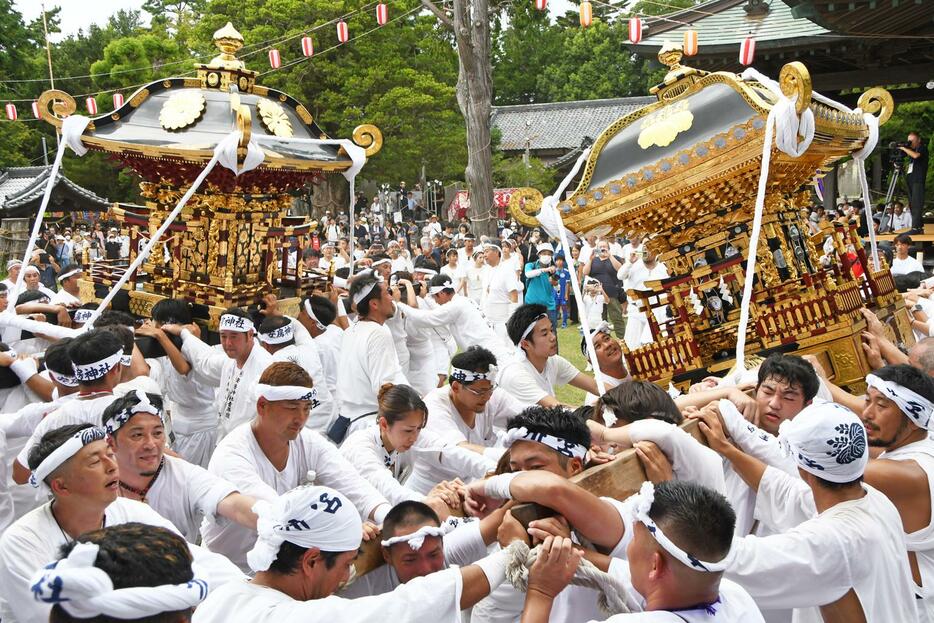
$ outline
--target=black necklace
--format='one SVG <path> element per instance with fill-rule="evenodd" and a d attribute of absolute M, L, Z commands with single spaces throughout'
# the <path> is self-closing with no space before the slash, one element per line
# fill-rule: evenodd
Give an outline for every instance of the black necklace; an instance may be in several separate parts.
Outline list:
<path fill-rule="evenodd" d="M 147 503 L 146 496 L 156 481 L 164 466 L 165 461 L 163 456 L 156 471 L 146 487 L 142 489 L 135 488 L 125 483 L 121 479 L 119 482 L 120 487 L 134 494 L 138 495 L 143 503 Z"/>

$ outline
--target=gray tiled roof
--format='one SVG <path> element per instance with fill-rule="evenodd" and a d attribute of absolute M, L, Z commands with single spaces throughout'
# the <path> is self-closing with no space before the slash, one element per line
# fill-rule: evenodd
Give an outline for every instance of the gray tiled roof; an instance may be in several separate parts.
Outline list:
<path fill-rule="evenodd" d="M 703 54 L 704 49 L 719 46 L 736 46 L 738 52 L 740 44 L 746 36 L 755 36 L 757 48 L 768 48 L 772 42 L 781 45 L 796 39 L 819 37 L 830 39 L 839 38 L 825 28 L 805 18 L 797 18 L 792 15 L 792 9 L 781 0 L 772 0 L 769 10 L 765 15 L 749 15 L 745 10 L 746 0 L 713 0 L 660 18 L 643 18 L 643 38 L 639 45 L 626 44 L 631 48 L 640 52 L 657 51 L 665 40 L 680 45 L 686 30 L 693 29 L 697 31 L 699 52 Z"/>
<path fill-rule="evenodd" d="M 614 121 L 642 107 L 658 101 L 656 97 L 650 96 L 507 106 L 497 106 L 493 108 L 492 125 L 501 132 L 500 149 L 504 151 L 520 151 L 526 149 L 526 141 L 530 140 L 530 151 L 555 150 L 571 150 L 579 147 L 585 136 L 594 139 Z"/>
<path fill-rule="evenodd" d="M 41 166 L 39 167 L 14 167 L 0 170 L 0 210 L 8 210 L 20 207 L 43 196 L 52 166 Z M 107 207 L 110 203 L 108 199 L 100 197 L 93 192 L 78 185 L 66 178 L 60 171 L 57 178 L 57 184 L 63 184 L 73 192 L 93 203 L 97 204 L 102 208 Z"/>

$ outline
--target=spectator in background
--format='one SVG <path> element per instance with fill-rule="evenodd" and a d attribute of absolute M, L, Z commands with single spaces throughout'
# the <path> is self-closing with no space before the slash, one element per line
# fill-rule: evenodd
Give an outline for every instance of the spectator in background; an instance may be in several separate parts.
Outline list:
<path fill-rule="evenodd" d="M 607 320 L 613 325 L 613 330 L 617 338 L 622 339 L 625 334 L 626 321 L 624 317 L 621 300 L 625 300 L 625 295 L 620 286 L 620 281 L 617 276 L 624 263 L 622 258 L 610 255 L 609 244 L 606 239 L 601 239 L 596 242 L 595 251 L 584 265 L 582 270 L 582 274 L 593 278 L 600 282 L 605 298 Z"/>
<path fill-rule="evenodd" d="M 553 330 L 557 330 L 557 316 L 554 292 L 551 282 L 551 277 L 556 273 L 557 269 L 553 263 L 554 249 L 550 243 L 546 242 L 537 246 L 538 259 L 524 265 L 524 275 L 526 279 L 526 291 L 524 301 L 528 304 L 538 304 L 545 307 Z"/>
<path fill-rule="evenodd" d="M 570 271 L 565 267 L 565 258 L 563 253 L 558 253 L 555 257 L 555 264 L 556 270 L 553 277 L 555 297 L 556 315 L 560 316 L 562 322 L 561 327 L 566 328 L 568 324 L 569 310 Z"/>
<path fill-rule="evenodd" d="M 910 209 L 912 220 L 912 229 L 910 233 L 918 234 L 923 233 L 923 215 L 925 196 L 925 184 L 928 166 L 928 148 L 922 141 L 919 133 L 914 131 L 908 134 L 908 146 L 900 145 L 899 149 L 911 159 L 906 170 L 906 179 L 908 184 Z"/>
<path fill-rule="evenodd" d="M 897 235 L 894 241 L 895 245 L 895 253 L 891 265 L 891 272 L 893 276 L 907 274 L 915 272 L 924 272 L 924 267 L 916 258 L 909 255 L 910 245 L 913 243 L 911 237 L 906 233 Z"/>
<path fill-rule="evenodd" d="M 891 218 L 891 231 L 899 231 L 911 228 L 912 224 L 912 216 L 910 212 L 905 209 L 903 204 L 899 201 L 895 201 L 893 204 L 893 210 Z"/>

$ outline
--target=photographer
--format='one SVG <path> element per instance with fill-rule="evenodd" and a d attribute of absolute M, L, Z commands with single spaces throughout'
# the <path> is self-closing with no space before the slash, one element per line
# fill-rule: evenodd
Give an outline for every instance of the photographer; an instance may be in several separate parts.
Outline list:
<path fill-rule="evenodd" d="M 925 195 L 925 183 L 928 165 L 928 150 L 926 145 L 922 144 L 921 138 L 917 132 L 910 132 L 907 143 L 898 144 L 898 149 L 908 156 L 911 160 L 906 171 L 906 177 L 908 186 L 910 210 L 912 218 L 912 229 L 910 233 L 917 234 L 923 233 L 923 211 Z"/>
<path fill-rule="evenodd" d="M 610 254 L 608 240 L 600 239 L 596 244 L 596 249 L 584 265 L 582 272 L 583 276 L 590 276 L 599 281 L 607 297 L 606 304 L 606 313 L 608 321 L 613 325 L 613 330 L 617 338 L 622 339 L 625 333 L 626 322 L 624 318 L 622 305 L 625 300 L 625 294 L 620 287 L 620 280 L 616 275 L 624 265 L 623 259 Z"/>

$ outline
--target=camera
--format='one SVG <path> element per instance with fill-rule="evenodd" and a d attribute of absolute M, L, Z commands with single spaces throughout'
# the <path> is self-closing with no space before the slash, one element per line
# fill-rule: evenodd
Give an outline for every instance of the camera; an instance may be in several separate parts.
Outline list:
<path fill-rule="evenodd" d="M 895 150 L 901 147 L 908 147 L 911 145 L 906 141 L 901 142 L 895 141 L 893 141 L 889 143 L 889 149 Z"/>

